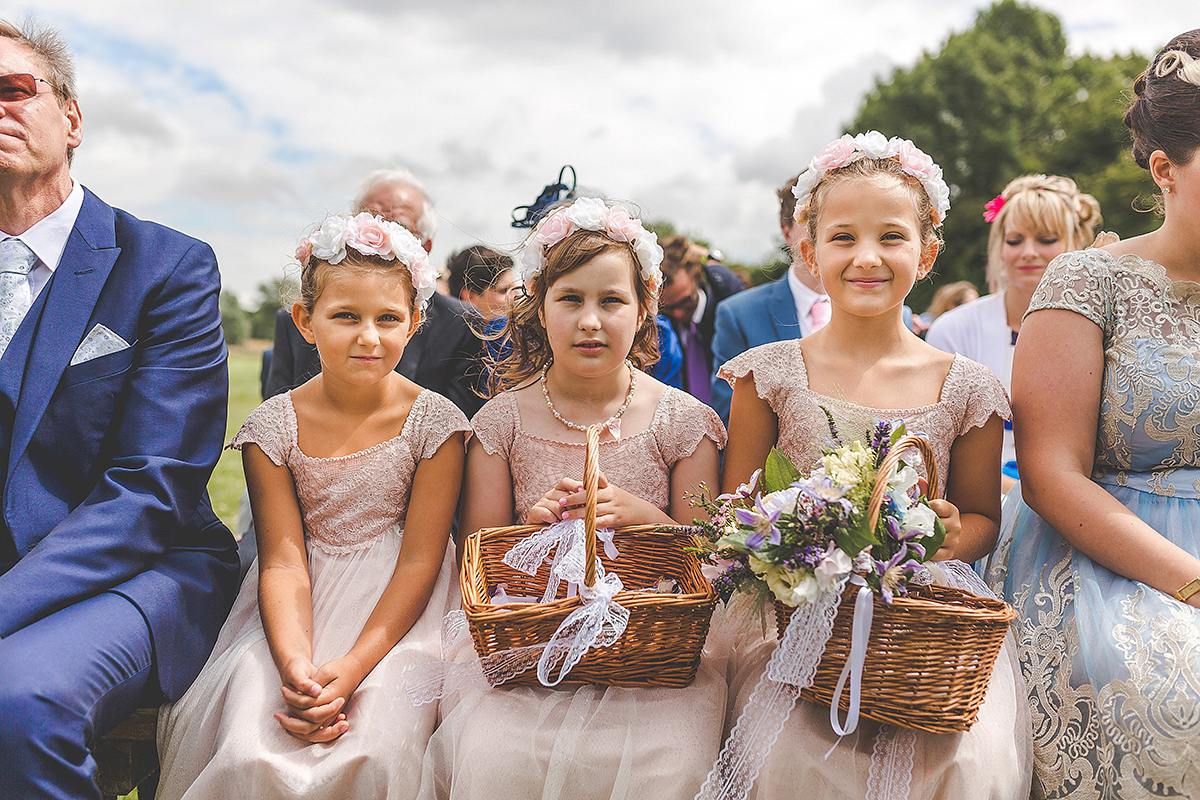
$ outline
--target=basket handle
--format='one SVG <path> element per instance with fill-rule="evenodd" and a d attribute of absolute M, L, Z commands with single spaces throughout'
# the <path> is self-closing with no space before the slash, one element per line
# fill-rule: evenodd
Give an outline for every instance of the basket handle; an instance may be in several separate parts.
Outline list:
<path fill-rule="evenodd" d="M 583 481 L 585 493 L 584 521 L 585 525 L 585 575 L 584 586 L 594 588 L 596 580 L 595 562 L 597 557 L 596 512 L 598 485 L 600 471 L 598 461 L 599 449 L 600 427 L 596 425 L 587 427 Z"/>
<path fill-rule="evenodd" d="M 877 473 L 876 482 L 868 503 L 868 522 L 869 530 L 874 531 L 878 521 L 889 478 L 898 465 L 902 454 L 909 449 L 915 449 L 920 453 L 927 472 L 928 488 L 927 497 L 934 498 L 939 496 L 939 475 L 933 451 L 927 440 L 921 437 L 909 434 L 902 437 L 896 441 L 880 464 Z"/>

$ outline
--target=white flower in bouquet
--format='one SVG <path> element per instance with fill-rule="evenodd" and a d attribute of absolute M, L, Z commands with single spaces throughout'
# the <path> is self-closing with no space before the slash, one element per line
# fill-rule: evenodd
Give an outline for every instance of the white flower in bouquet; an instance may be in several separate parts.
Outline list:
<path fill-rule="evenodd" d="M 925 535 L 934 534 L 937 515 L 926 503 L 918 503 L 906 511 L 903 517 L 902 524 L 903 530 L 907 533 L 914 531 L 920 531 Z"/>
<path fill-rule="evenodd" d="M 919 475 L 914 468 L 906 463 L 901 462 L 901 467 L 888 479 L 888 486 L 889 490 L 906 496 L 911 495 L 917 486 L 919 478 Z"/>
<path fill-rule="evenodd" d="M 813 472 L 813 477 L 827 477 L 832 483 L 844 486 L 854 486 L 862 483 L 873 475 L 876 455 L 866 449 L 858 440 L 848 446 L 844 446 L 824 455 L 821 460 L 822 466 Z"/>

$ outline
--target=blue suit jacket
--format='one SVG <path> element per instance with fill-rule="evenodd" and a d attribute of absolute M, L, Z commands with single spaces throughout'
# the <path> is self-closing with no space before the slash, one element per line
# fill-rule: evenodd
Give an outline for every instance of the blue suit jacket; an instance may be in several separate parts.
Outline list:
<path fill-rule="evenodd" d="M 228 384 L 218 305 L 219 277 L 214 254 L 207 245 L 166 228 L 134 218 L 87 193 L 59 265 L 0 362 L 7 425 L 3 430 L 8 457 L 4 476 L 0 538 L 8 555 L 0 556 L 0 636 L 5 636 L 59 609 L 108 589 L 126 597 L 143 613 L 152 634 L 159 685 L 172 700 L 185 690 L 206 659 L 236 593 L 237 565 L 235 542 L 211 510 L 205 488 L 224 441 Z M 133 346 L 70 366 L 78 345 L 96 325 L 101 323 Z"/>
<path fill-rule="evenodd" d="M 728 383 L 715 375 L 723 363 L 749 349 L 767 343 L 800 337 L 800 330 L 795 301 L 785 274 L 782 278 L 769 283 L 731 296 L 717 305 L 713 343 L 713 374 L 712 405 L 727 426 L 732 392 Z"/>

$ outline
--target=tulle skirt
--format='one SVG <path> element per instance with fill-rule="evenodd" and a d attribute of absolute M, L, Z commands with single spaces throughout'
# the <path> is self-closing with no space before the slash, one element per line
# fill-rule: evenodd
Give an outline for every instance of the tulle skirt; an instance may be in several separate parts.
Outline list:
<path fill-rule="evenodd" d="M 690 800 L 700 788 L 721 747 L 727 704 L 727 666 L 733 632 L 722 609 L 717 609 L 695 681 L 686 688 L 631 688 L 588 686 L 553 689 L 521 687 L 489 689 L 442 701 L 444 720 L 429 742 L 422 779 L 421 800 L 528 800 L 560 798 L 575 800 Z M 475 656 L 469 640 L 464 637 L 456 642 L 452 658 L 463 661 Z"/>
<path fill-rule="evenodd" d="M 330 744 L 307 744 L 287 734 L 271 715 L 284 710 L 279 677 L 267 645 L 257 602 L 258 566 L 256 562 L 244 582 L 210 658 L 192 687 L 175 704 L 164 707 L 159 719 L 158 738 L 162 774 L 157 797 L 167 800 L 178 798 L 390 798 L 411 798 L 417 794 L 424 748 L 437 722 L 437 704 L 413 708 L 403 690 L 404 673 L 417 665 L 441 659 L 441 619 L 459 603 L 452 547 L 448 549 L 427 608 L 409 631 L 360 684 L 346 709 L 350 730 Z M 309 545 L 309 562 L 313 593 L 313 661 L 318 665 L 345 654 L 354 643 L 394 572 L 401 539 L 398 531 L 375 539 L 367 548 L 336 554 Z"/>
<path fill-rule="evenodd" d="M 1196 610 L 1155 589 L 1112 572 L 1076 550 L 1021 500 L 1018 486 L 1006 500 L 1000 543 L 987 571 L 988 580 L 1018 611 L 1020 660 L 1029 694 L 1035 745 L 1034 797 L 1109 798 L 1200 797 L 1200 618 Z M 1200 555 L 1200 500 L 1194 497 L 1167 497 L 1124 486 L 1102 484 L 1107 491 L 1162 535 L 1192 554 Z"/>

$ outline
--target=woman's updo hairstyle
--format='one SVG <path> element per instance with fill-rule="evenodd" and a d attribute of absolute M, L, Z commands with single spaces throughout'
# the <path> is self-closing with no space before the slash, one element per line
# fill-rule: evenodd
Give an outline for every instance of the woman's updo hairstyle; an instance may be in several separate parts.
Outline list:
<path fill-rule="evenodd" d="M 1176 36 L 1159 52 L 1133 84 L 1134 98 L 1123 120 L 1133 135 L 1132 154 L 1135 162 L 1144 169 L 1149 169 L 1149 157 L 1156 150 L 1162 150 L 1173 164 L 1181 166 L 1188 163 L 1200 146 L 1200 28 Z"/>
<path fill-rule="evenodd" d="M 1099 202 L 1092 195 L 1081 192 L 1073 179 L 1056 175 L 1032 174 L 1016 178 L 1007 185 L 999 197 L 1003 201 L 991 224 L 988 244 L 987 281 L 992 291 L 1006 289 L 1007 281 L 1002 258 L 1003 245 L 1007 230 L 1011 227 L 1020 226 L 1064 241 L 1067 251 L 1082 249 L 1092 243 L 1095 228 L 1102 222 Z"/>

